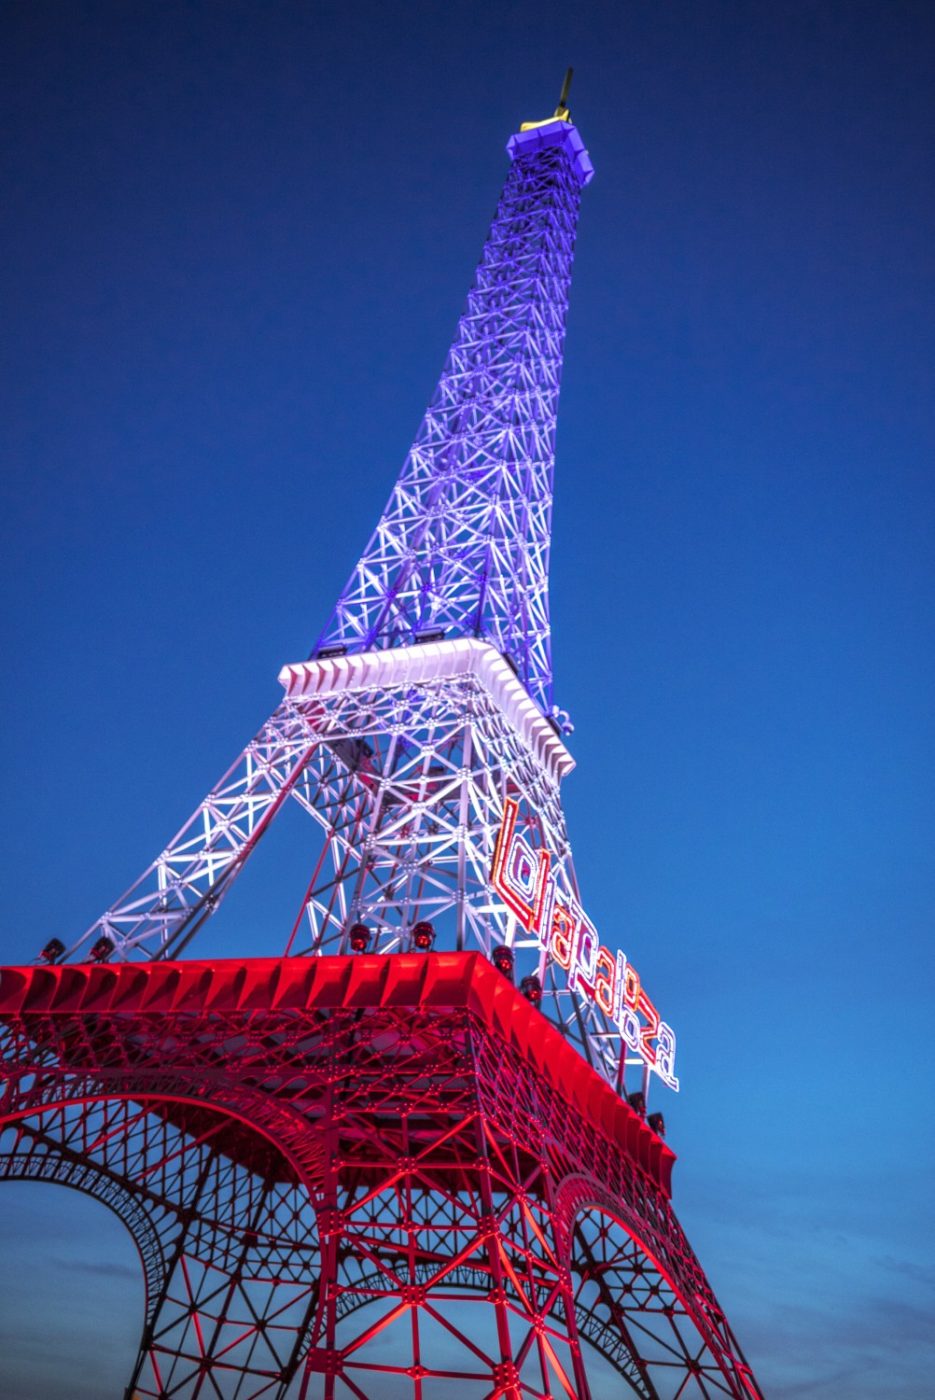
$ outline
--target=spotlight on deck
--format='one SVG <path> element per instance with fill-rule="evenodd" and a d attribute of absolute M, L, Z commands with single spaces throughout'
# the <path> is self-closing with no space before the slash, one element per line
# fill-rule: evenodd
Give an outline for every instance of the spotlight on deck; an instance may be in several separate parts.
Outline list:
<path fill-rule="evenodd" d="M 46 943 L 41 952 L 40 956 L 43 961 L 49 964 L 53 964 L 57 962 L 65 952 L 65 946 L 60 939 L 53 937 Z"/>
<path fill-rule="evenodd" d="M 646 1103 L 645 1096 L 641 1090 L 628 1095 L 627 1100 L 630 1106 L 642 1117 L 646 1117 Z"/>
<path fill-rule="evenodd" d="M 514 959 L 512 950 L 505 945 L 496 945 L 491 951 L 491 960 L 498 971 L 511 980 L 513 979 Z"/>
<path fill-rule="evenodd" d="M 538 1008 L 541 1004 L 543 994 L 541 981 L 537 975 L 532 974 L 523 977 L 520 983 L 520 991 L 531 1005 Z"/>
<path fill-rule="evenodd" d="M 364 923 L 356 923 L 349 929 L 349 945 L 352 952 L 357 953 L 366 953 L 370 945 L 371 937 L 369 928 Z"/>
<path fill-rule="evenodd" d="M 116 947 L 113 941 L 108 935 L 101 935 L 93 945 L 90 951 L 90 957 L 92 961 L 99 963 L 106 963 Z"/>
<path fill-rule="evenodd" d="M 647 1119 L 648 1126 L 660 1137 L 665 1138 L 665 1124 L 663 1114 L 659 1112 L 650 1113 Z"/>
<path fill-rule="evenodd" d="M 428 921 L 419 921 L 413 926 L 411 934 L 412 947 L 421 952 L 427 952 L 432 949 L 435 939 L 435 930 L 433 924 Z"/>

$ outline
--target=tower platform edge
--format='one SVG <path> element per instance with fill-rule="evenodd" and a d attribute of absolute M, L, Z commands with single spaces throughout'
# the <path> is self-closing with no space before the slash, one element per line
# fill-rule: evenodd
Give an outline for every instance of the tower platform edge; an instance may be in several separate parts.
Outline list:
<path fill-rule="evenodd" d="M 0 967 L 0 1024 L 48 1019 L 82 1025 L 96 1043 L 92 1056 L 103 1069 L 110 1063 L 106 1041 L 123 1038 L 131 1021 L 141 1056 L 135 1068 L 141 1073 L 163 1070 L 159 1047 L 171 1020 L 175 1042 L 185 1038 L 186 1025 L 194 1039 L 203 1030 L 202 1019 L 211 1016 L 242 1018 L 245 1030 L 256 1033 L 266 1017 L 295 1019 L 344 1012 L 391 1010 L 436 1016 L 465 1010 L 478 1018 L 488 1032 L 519 1055 L 528 1068 L 622 1152 L 631 1166 L 669 1199 L 675 1153 L 607 1083 L 545 1017 L 483 956 L 476 952 L 165 961 L 146 964 L 30 966 Z M 250 1078 L 263 1077 L 255 1046 L 249 1049 Z M 281 1071 L 281 1056 L 272 1054 L 267 1068 Z M 237 1052 L 227 1053 L 224 1061 L 229 1072 Z M 204 1108 L 212 1108 L 209 1091 L 204 1098 Z"/>

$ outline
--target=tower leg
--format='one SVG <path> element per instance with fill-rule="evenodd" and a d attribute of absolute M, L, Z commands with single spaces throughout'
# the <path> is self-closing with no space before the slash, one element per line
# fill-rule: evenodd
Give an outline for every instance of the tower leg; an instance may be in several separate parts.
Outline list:
<path fill-rule="evenodd" d="M 304 1192 L 290 1184 L 248 1177 L 216 1153 L 202 1164 L 190 1222 L 179 1240 L 154 1315 L 145 1332 L 135 1372 L 127 1394 L 159 1400 L 202 1397 L 282 1397 L 300 1362 L 304 1340 L 317 1295 L 317 1249 L 307 1235 L 309 1212 Z"/>
<path fill-rule="evenodd" d="M 328 1101 L 328 1122 L 320 1125 L 329 1143 L 319 1219 L 322 1238 L 321 1298 L 301 1392 L 303 1400 L 348 1400 L 387 1394 L 419 1400 L 483 1400 L 487 1397 L 563 1396 L 589 1400 L 588 1382 L 577 1336 L 571 1279 L 554 1226 L 548 1164 L 497 1124 L 483 1103 L 470 1027 L 443 1017 L 431 1019 L 386 1015 L 335 1028 L 329 1077 L 336 1086 Z"/>
<path fill-rule="evenodd" d="M 673 1397 L 757 1397 L 760 1393 L 722 1314 L 696 1294 L 694 1308 L 689 1306 L 683 1279 L 679 1287 L 611 1209 L 584 1208 L 575 1219 L 571 1257 L 576 1283 L 576 1306 L 583 1335 L 606 1354 L 625 1348 L 630 1357 L 625 1372 L 635 1392 L 651 1400 Z M 693 1254 L 682 1261 L 693 1266 L 704 1281 Z"/>
<path fill-rule="evenodd" d="M 147 1285 L 143 1337 L 124 1398 L 157 1398 L 282 1397 L 298 1368 L 317 1299 L 318 1253 L 314 1214 L 306 1189 L 284 1173 L 270 1174 L 276 1154 L 268 1154 L 259 1171 L 231 1158 L 224 1150 L 225 1118 L 203 1111 L 185 1128 L 161 1111 L 126 1099 L 100 1100 L 93 1104 L 50 1104 L 33 1115 L 12 1120 L 0 1134 L 0 1179 L 46 1181 L 79 1190 L 105 1203 L 124 1222 L 139 1250 Z"/>

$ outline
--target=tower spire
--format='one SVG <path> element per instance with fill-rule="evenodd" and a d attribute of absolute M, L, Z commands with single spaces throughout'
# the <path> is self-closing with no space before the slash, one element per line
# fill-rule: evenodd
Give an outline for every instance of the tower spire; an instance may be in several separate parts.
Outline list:
<path fill-rule="evenodd" d="M 544 122 L 524 125 L 507 143 L 511 166 L 469 295 L 439 381 L 385 509 L 314 650 L 314 656 L 388 649 L 429 639 L 471 637 L 489 641 L 506 656 L 537 705 L 548 714 L 553 702 L 548 590 L 548 573 L 556 422 L 569 287 L 580 192 L 594 173 L 584 145 L 567 114 L 568 70 L 555 116 Z"/>
<path fill-rule="evenodd" d="M 571 120 L 567 102 L 574 70 L 570 65 L 565 74 L 562 87 L 557 106 L 553 115 L 555 119 Z"/>

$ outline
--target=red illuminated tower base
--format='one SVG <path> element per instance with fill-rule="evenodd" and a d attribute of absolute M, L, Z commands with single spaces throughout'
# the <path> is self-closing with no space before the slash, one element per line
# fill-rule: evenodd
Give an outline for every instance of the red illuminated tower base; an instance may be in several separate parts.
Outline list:
<path fill-rule="evenodd" d="M 759 1395 L 721 1310 L 671 1210 L 668 1185 L 674 1155 L 510 982 L 478 954 L 444 954 L 6 969 L 0 984 L 0 1023 L 9 1078 L 0 1109 L 7 1175 L 64 1181 L 105 1201 L 124 1219 L 141 1249 L 147 1280 L 147 1324 L 129 1396 L 411 1397 L 415 1400 L 591 1396 L 587 1358 L 595 1348 L 638 1396 Z"/>

